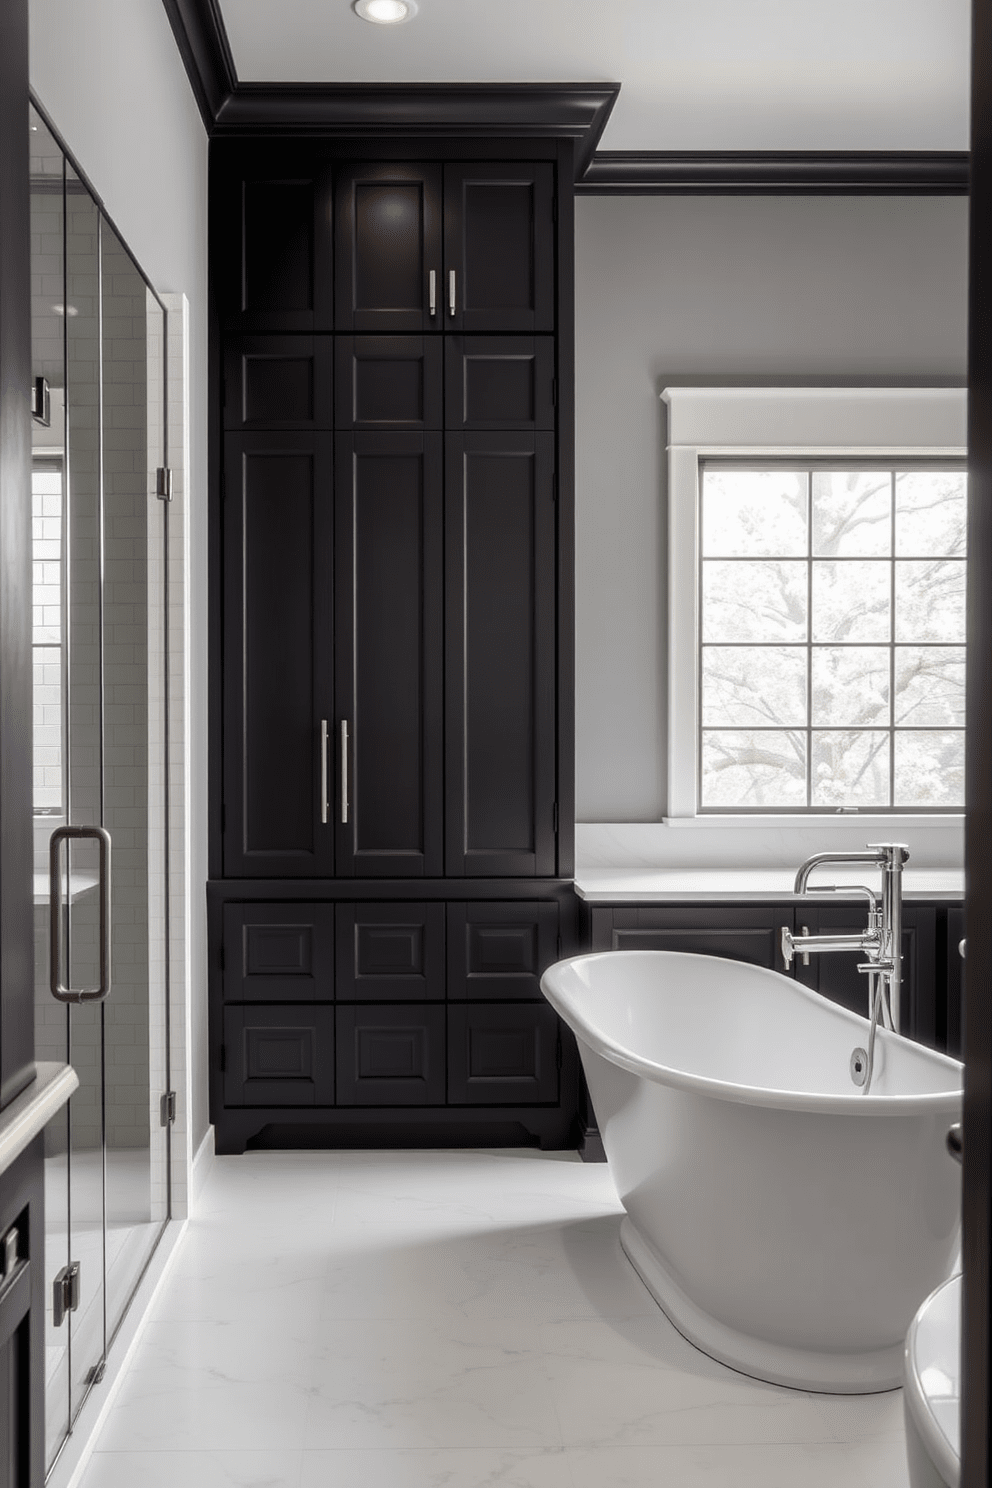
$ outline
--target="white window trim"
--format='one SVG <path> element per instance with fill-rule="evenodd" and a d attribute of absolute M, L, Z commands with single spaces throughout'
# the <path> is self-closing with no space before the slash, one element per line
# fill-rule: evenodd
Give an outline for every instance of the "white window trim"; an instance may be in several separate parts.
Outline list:
<path fill-rule="evenodd" d="M 725 827 L 731 822 L 808 822 L 812 813 L 788 817 L 698 815 L 697 745 L 698 675 L 699 472 L 701 460 L 717 457 L 783 457 L 962 458 L 966 455 L 967 397 L 965 388 L 709 388 L 673 387 L 660 394 L 668 413 L 669 591 L 668 622 L 668 824 Z M 932 815 L 857 812 L 848 821 L 884 826 L 889 834 L 902 830 L 900 823 L 943 825 L 960 820 L 960 813 Z"/>

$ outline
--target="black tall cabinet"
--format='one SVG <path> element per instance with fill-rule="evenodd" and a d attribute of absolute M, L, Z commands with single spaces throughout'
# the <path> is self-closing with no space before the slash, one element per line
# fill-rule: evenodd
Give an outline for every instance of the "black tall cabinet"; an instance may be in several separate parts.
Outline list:
<path fill-rule="evenodd" d="M 577 1067 L 573 1040 L 539 996 L 540 971 L 575 942 L 572 860 L 571 583 L 572 143 L 555 141 L 318 141 L 213 142 L 211 151 L 211 245 L 214 348 L 213 672 L 210 924 L 213 1113 L 220 1150 L 240 1150 L 248 1142 L 337 1144 L 575 1142 Z"/>

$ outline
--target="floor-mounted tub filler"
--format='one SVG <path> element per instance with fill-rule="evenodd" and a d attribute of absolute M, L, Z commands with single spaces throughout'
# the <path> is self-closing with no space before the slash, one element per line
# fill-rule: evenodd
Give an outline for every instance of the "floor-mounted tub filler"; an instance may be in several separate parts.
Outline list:
<path fill-rule="evenodd" d="M 901 1383 L 904 1339 L 914 1315 L 928 1294 L 952 1273 L 960 1250 L 960 1168 L 946 1150 L 947 1129 L 961 1118 L 962 1065 L 879 1026 L 870 1091 L 862 1091 L 869 1022 L 777 972 L 712 956 L 629 951 L 578 956 L 549 968 L 541 982 L 545 995 L 575 1033 L 612 1175 L 625 1210 L 620 1239 L 634 1267 L 677 1328 L 707 1354 L 759 1379 L 815 1391 L 859 1393 L 893 1389 Z"/>

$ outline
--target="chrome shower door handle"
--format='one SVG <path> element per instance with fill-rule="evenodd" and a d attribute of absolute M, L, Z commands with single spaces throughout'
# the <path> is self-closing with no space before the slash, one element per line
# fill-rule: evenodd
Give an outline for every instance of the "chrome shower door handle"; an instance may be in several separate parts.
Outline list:
<path fill-rule="evenodd" d="M 449 312 L 452 317 L 456 315 L 456 271 L 452 268 L 449 272 Z"/>
<path fill-rule="evenodd" d="M 349 732 L 347 720 L 342 720 L 340 726 L 341 750 L 341 824 L 347 824 L 349 817 L 348 781 L 348 764 Z"/>
<path fill-rule="evenodd" d="M 321 813 L 321 824 L 327 824 L 329 808 L 328 795 L 328 724 L 326 719 L 321 719 L 321 725 L 320 762 L 321 766 L 320 785 Z"/>
<path fill-rule="evenodd" d="M 431 318 L 435 317 L 437 308 L 436 299 L 436 269 L 431 269 L 428 276 L 429 282 L 429 314 Z"/>
<path fill-rule="evenodd" d="M 65 1003 L 103 1002 L 111 991 L 111 838 L 108 830 L 97 826 L 64 826 L 53 831 L 50 841 L 50 989 L 56 1000 Z M 99 843 L 99 901 L 100 979 L 98 988 L 74 989 L 64 984 L 61 976 L 62 864 L 61 846 L 63 841 L 93 839 Z M 69 890 L 71 901 L 71 880 Z"/>

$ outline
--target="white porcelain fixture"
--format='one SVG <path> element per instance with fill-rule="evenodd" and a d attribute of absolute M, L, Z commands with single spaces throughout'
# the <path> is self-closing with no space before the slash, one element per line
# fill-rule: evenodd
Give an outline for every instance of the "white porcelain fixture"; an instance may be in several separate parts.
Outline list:
<path fill-rule="evenodd" d="M 911 1323 L 905 1346 L 905 1384 L 904 1403 L 908 1459 L 911 1488 L 958 1488 L 960 1477 L 960 1414 L 961 1277 L 958 1273 L 936 1290 L 925 1302 Z"/>
<path fill-rule="evenodd" d="M 921 1301 L 953 1270 L 959 1250 L 960 1169 L 945 1149 L 947 1129 L 961 1113 L 962 1065 L 884 1029 L 877 1031 L 875 1080 L 867 1097 L 851 1079 L 852 1053 L 864 1047 L 869 1023 L 781 974 L 743 963 L 684 953 L 630 951 L 581 956 L 553 965 L 542 978 L 542 991 L 577 1036 L 588 1084 L 619 1197 L 626 1211 L 620 1239 L 645 1283 L 681 1332 L 705 1352 L 750 1375 L 776 1383 L 837 1394 L 895 1389 L 901 1382 L 903 1341 Z"/>

